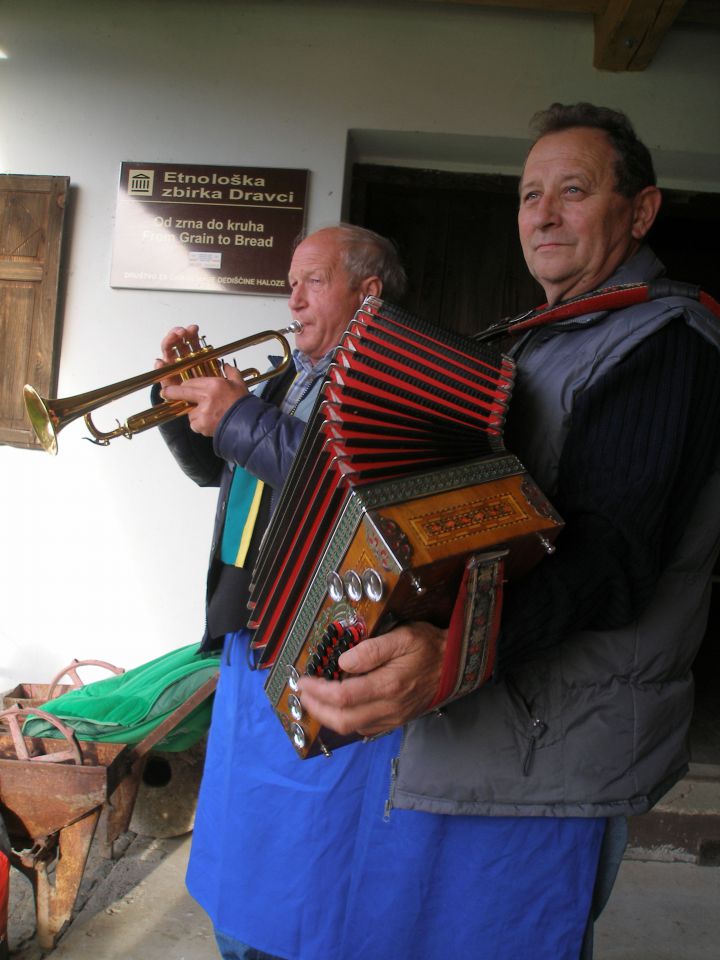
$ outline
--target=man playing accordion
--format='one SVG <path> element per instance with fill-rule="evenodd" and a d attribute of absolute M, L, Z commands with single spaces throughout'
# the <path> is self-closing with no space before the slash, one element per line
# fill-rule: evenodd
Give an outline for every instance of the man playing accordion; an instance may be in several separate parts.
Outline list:
<path fill-rule="evenodd" d="M 214 920 L 223 956 L 320 960 L 472 958 L 476 960 L 585 960 L 592 956 L 592 924 L 607 897 L 625 845 L 625 817 L 648 810 L 687 770 L 686 736 L 692 711 L 691 664 L 704 634 L 712 569 L 719 545 L 720 333 L 713 313 L 690 296 L 668 287 L 663 294 L 629 306 L 594 308 L 535 326 L 516 338 L 509 350 L 518 368 L 505 439 L 566 522 L 555 552 L 519 581 L 507 584 L 492 678 L 478 690 L 431 712 L 441 673 L 448 631 L 427 623 L 408 623 L 360 643 L 340 656 L 341 684 L 304 675 L 297 691 L 303 707 L 330 729 L 368 737 L 333 754 L 301 762 L 266 704 L 261 703 L 237 639 L 227 641 L 188 877 L 189 887 Z M 589 104 L 555 105 L 535 117 L 538 135 L 527 157 L 520 184 L 519 230 L 527 265 L 555 307 L 598 290 L 660 278 L 665 270 L 644 241 L 661 204 L 650 155 L 623 114 Z M 354 282 L 329 235 L 320 260 L 346 293 Z M 375 271 L 377 294 L 393 298 Z M 292 262 L 291 282 L 306 275 Z M 297 291 L 289 307 L 300 314 Z"/>

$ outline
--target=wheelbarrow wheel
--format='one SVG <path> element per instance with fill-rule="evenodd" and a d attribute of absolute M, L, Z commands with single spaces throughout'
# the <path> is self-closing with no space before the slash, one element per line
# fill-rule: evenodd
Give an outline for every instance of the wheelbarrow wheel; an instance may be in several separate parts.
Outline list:
<path fill-rule="evenodd" d="M 4 722 L 8 726 L 16 753 L 17 759 L 41 762 L 60 763 L 70 760 L 77 765 L 82 765 L 83 761 L 79 745 L 72 729 L 50 713 L 34 708 L 26 708 L 16 705 L 0 713 L 0 724 Z M 68 744 L 68 749 L 33 755 L 29 754 L 21 726 L 30 716 L 39 718 L 49 723 L 59 731 Z"/>
<path fill-rule="evenodd" d="M 48 686 L 47 701 L 53 700 L 60 692 L 56 692 L 63 678 L 68 677 L 72 680 L 71 686 L 74 690 L 85 685 L 78 673 L 79 667 L 92 666 L 96 666 L 107 670 L 114 675 L 120 675 L 125 672 L 124 668 L 121 668 L 107 662 L 93 659 L 80 661 L 74 658 L 73 661 L 56 675 Z"/>

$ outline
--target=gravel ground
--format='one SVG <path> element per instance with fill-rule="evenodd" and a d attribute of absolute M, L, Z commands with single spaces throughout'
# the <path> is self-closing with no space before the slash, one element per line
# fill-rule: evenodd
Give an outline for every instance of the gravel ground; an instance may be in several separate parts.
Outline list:
<path fill-rule="evenodd" d="M 60 944 L 76 921 L 85 920 L 103 911 L 110 913 L 117 908 L 116 904 L 131 896 L 132 892 L 179 843 L 179 839 L 156 839 L 129 832 L 120 836 L 114 846 L 115 859 L 107 859 L 100 854 L 101 843 L 97 838 L 93 841 L 71 921 L 59 939 Z M 38 960 L 48 954 L 38 946 L 35 932 L 35 907 L 31 881 L 14 868 L 11 872 L 8 937 L 11 960 Z"/>

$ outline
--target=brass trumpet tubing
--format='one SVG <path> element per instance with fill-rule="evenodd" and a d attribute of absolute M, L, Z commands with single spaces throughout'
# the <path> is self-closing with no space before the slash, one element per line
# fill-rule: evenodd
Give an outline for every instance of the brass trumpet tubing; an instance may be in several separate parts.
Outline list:
<path fill-rule="evenodd" d="M 112 439 L 122 436 L 129 440 L 136 434 L 160 425 L 187 413 L 193 405 L 185 401 L 178 400 L 174 401 L 165 401 L 140 413 L 129 416 L 124 423 L 117 422 L 117 427 L 109 431 L 102 431 L 96 427 L 90 414 L 86 414 L 83 419 L 96 444 L 104 446 L 108 445 Z"/>
<path fill-rule="evenodd" d="M 216 377 L 223 376 L 223 366 L 221 361 L 217 359 L 206 359 L 206 355 L 212 348 L 207 346 L 204 342 L 194 344 L 187 342 L 190 352 L 179 359 L 188 359 L 192 357 L 197 358 L 197 363 L 191 367 L 182 371 L 180 374 L 181 379 L 186 380 L 199 377 Z"/>
<path fill-rule="evenodd" d="M 136 434 L 152 428 L 187 413 L 192 406 L 190 402 L 179 400 L 171 401 L 165 400 L 160 404 L 155 405 L 140 413 L 132 415 L 123 423 L 118 422 L 118 427 L 110 431 L 101 431 L 95 426 L 90 413 L 84 416 L 85 425 L 98 445 L 108 445 L 110 440 L 120 436 L 130 439 Z M 204 360 L 204 356 L 211 349 L 198 340 L 195 344 L 185 341 L 189 352 L 178 356 L 178 360 L 196 359 L 194 365 L 179 372 L 180 379 L 185 382 L 198 377 L 216 377 L 223 376 L 222 362 L 217 359 Z"/>
<path fill-rule="evenodd" d="M 57 433 L 67 425 L 82 415 L 97 444 L 104 445 L 117 436 L 131 437 L 134 433 L 143 431 L 186 413 L 192 405 L 182 401 L 165 401 L 129 418 L 126 422 L 107 432 L 99 430 L 92 422 L 91 413 L 97 408 L 178 374 L 183 380 L 193 376 L 223 376 L 220 358 L 258 344 L 276 340 L 282 352 L 281 363 L 275 368 L 261 375 L 254 367 L 242 372 L 244 380 L 251 387 L 283 372 L 291 361 L 291 349 L 284 335 L 301 329 L 301 324 L 294 322 L 278 331 L 267 331 L 229 343 L 217 348 L 202 346 L 199 350 L 164 365 L 159 368 L 95 390 L 62 399 L 43 399 L 29 383 L 24 389 L 25 404 L 31 424 L 43 448 L 53 455 L 57 453 Z M 193 372 L 196 367 L 201 372 Z"/>

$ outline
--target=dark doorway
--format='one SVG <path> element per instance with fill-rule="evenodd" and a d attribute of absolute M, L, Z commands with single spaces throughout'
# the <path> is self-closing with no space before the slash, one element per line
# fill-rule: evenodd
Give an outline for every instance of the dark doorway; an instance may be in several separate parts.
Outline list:
<path fill-rule="evenodd" d="M 371 228 L 395 241 L 410 279 L 406 307 L 428 321 L 471 335 L 503 316 L 513 315 L 543 300 L 542 290 L 527 273 L 516 230 L 517 180 L 511 177 L 462 174 L 356 164 L 353 175 L 350 221 Z"/>
<path fill-rule="evenodd" d="M 720 302 L 720 272 L 717 254 L 717 235 L 720 224 L 720 194 L 713 194 L 683 191 L 663 190 L 663 205 L 649 236 L 649 243 L 666 266 L 668 274 L 672 279 L 697 284 Z"/>
<path fill-rule="evenodd" d="M 349 221 L 372 229 L 395 240 L 409 276 L 409 290 L 404 306 L 418 316 L 469 336 L 505 316 L 511 316 L 542 303 L 545 295 L 526 270 L 517 234 L 517 178 L 362 164 L 353 167 Z M 720 217 L 720 195 L 663 190 L 663 207 L 648 239 L 673 279 L 697 284 L 720 301 L 720 284 L 715 243 Z M 716 585 L 707 634 L 696 663 L 697 697 L 691 740 L 693 761 L 720 764 L 720 643 L 720 591 Z"/>
<path fill-rule="evenodd" d="M 518 178 L 362 164 L 353 167 L 349 221 L 371 228 L 396 241 L 411 284 L 405 306 L 423 318 L 469 335 L 502 317 L 510 316 L 543 303 L 543 291 L 527 272 L 516 232 Z M 715 245 L 720 216 L 720 195 L 665 190 L 662 209 L 649 239 L 671 278 L 699 285 L 720 301 L 720 282 Z"/>

